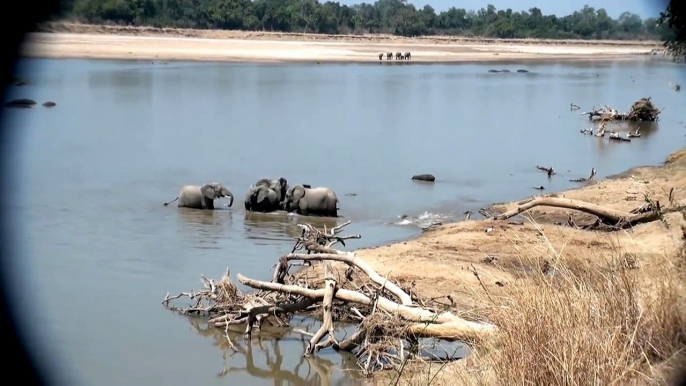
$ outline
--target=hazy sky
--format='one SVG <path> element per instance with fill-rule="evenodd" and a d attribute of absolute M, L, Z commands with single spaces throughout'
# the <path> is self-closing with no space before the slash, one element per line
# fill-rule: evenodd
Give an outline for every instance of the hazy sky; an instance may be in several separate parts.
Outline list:
<path fill-rule="evenodd" d="M 638 14 L 642 17 L 657 17 L 660 12 L 665 10 L 668 0 L 408 0 L 418 8 L 420 8 L 429 3 L 438 12 L 446 10 L 451 7 L 477 10 L 485 7 L 489 4 L 493 4 L 498 9 L 505 9 L 510 8 L 514 11 L 528 10 L 533 7 L 537 7 L 542 10 L 543 14 L 554 14 L 558 16 L 564 16 L 582 8 L 584 4 L 597 8 L 605 8 L 610 17 L 616 18 L 623 12 L 627 11 Z M 373 3 L 377 0 L 338 0 L 342 4 Z"/>

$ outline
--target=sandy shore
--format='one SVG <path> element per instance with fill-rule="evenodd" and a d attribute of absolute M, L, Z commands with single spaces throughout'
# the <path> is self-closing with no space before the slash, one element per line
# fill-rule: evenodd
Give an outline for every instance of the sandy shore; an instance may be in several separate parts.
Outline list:
<path fill-rule="evenodd" d="M 356 255 L 370 264 L 377 272 L 424 299 L 434 299 L 469 317 L 490 319 L 500 312 L 510 312 L 504 319 L 501 315 L 498 323 L 509 323 L 505 336 L 515 341 L 500 348 L 445 366 L 433 384 L 445 385 L 460 384 L 494 384 L 494 379 L 502 378 L 508 357 L 533 352 L 541 343 L 523 341 L 521 349 L 518 340 L 538 329 L 560 329 L 552 334 L 565 333 L 558 343 L 562 350 L 576 350 L 578 355 L 586 355 L 579 345 L 588 345 L 589 349 L 597 349 L 608 330 L 619 328 L 610 321 L 599 322 L 594 318 L 579 323 L 576 313 L 596 313 L 599 302 L 609 308 L 611 300 L 590 297 L 591 290 L 575 292 L 577 286 L 609 285 L 603 283 L 589 284 L 583 281 L 561 284 L 558 290 L 546 288 L 554 283 L 554 279 L 546 279 L 545 266 L 564 266 L 567 275 L 582 277 L 589 272 L 599 272 L 603 275 L 620 275 L 619 267 L 628 267 L 631 283 L 646 290 L 633 289 L 646 308 L 655 289 L 662 285 L 679 286 L 683 285 L 686 230 L 686 148 L 669 155 L 664 165 L 637 168 L 610 179 L 592 182 L 582 188 L 545 195 L 577 199 L 628 212 L 642 204 L 645 196 L 662 203 L 663 207 L 683 208 L 664 215 L 664 220 L 638 225 L 629 230 L 610 233 L 584 230 L 553 223 L 571 216 L 577 224 L 587 223 L 589 216 L 575 211 L 545 207 L 504 221 L 472 220 L 444 225 L 423 233 L 415 239 L 378 247 L 357 250 Z M 426 381 L 428 371 L 436 372 L 439 365 L 415 365 L 403 376 L 401 384 L 418 384 Z M 553 352 L 532 353 L 526 366 L 544 371 Z M 566 331 L 574 325 L 586 334 L 598 333 L 583 342 Z M 669 366 L 654 366 L 654 373 L 645 376 L 655 379 L 670 373 Z M 528 313 L 540 327 L 531 326 L 532 321 L 509 322 L 514 316 Z M 671 293 L 677 303 L 683 305 L 685 297 L 683 286 Z M 496 205 L 490 208 L 500 213 L 517 206 L 517 202 Z M 655 326 L 646 329 L 669 329 L 670 322 L 656 317 Z M 677 318 L 685 314 L 671 303 L 666 308 Z M 377 376 L 378 384 L 388 384 L 386 376 L 395 377 L 394 372 Z M 587 359 L 567 359 L 565 365 L 578 365 Z M 674 202 L 669 205 L 668 193 L 673 187 Z M 617 358 L 621 355 L 608 351 L 602 354 Z M 315 268 L 309 273 L 315 277 L 322 274 Z M 625 315 L 613 320 L 620 324 Z M 531 373 L 522 372 L 522 377 L 530 377 Z M 610 282 L 611 276 L 601 276 Z M 563 318 L 566 311 L 572 316 Z M 573 296 L 576 304 L 569 304 Z M 522 306 L 522 298 L 529 302 Z"/>
<path fill-rule="evenodd" d="M 366 35 L 360 36 L 342 35 L 292 34 L 261 32 L 224 31 L 208 31 L 130 27 L 97 26 L 61 23 L 42 28 L 48 31 L 31 34 L 24 46 L 23 55 L 30 57 L 61 58 L 135 59 L 150 60 L 277 62 L 336 62 L 379 63 L 378 54 L 384 52 L 410 51 L 412 55 L 411 63 L 539 61 L 556 60 L 611 60 L 634 59 L 660 48 L 659 42 L 570 41 L 471 39 L 448 37 L 405 38 L 385 35 Z"/>
<path fill-rule="evenodd" d="M 452 294 L 453 298 L 468 307 L 475 307 L 471 289 L 480 284 L 468 268 L 473 265 L 492 278 L 485 283 L 489 290 L 500 292 L 506 287 L 496 286 L 495 281 L 509 282 L 514 280 L 512 273 L 496 264 L 487 261 L 488 256 L 496 257 L 503 265 L 518 259 L 522 249 L 541 247 L 541 231 L 555 247 L 564 247 L 568 254 L 588 255 L 589 245 L 593 245 L 594 253 L 611 253 L 619 244 L 629 253 L 637 255 L 641 261 L 649 265 L 654 256 L 673 255 L 683 245 L 681 225 L 686 225 L 680 213 L 666 214 L 666 220 L 674 225 L 668 230 L 659 221 L 636 226 L 631 233 L 620 232 L 608 238 L 606 233 L 587 231 L 552 224 L 556 221 L 566 222 L 570 213 L 578 224 L 584 224 L 590 217 L 575 211 L 545 207 L 528 211 L 536 225 L 527 219 L 526 213 L 510 220 L 523 221 L 523 225 L 512 225 L 505 221 L 495 223 L 484 220 L 471 220 L 445 225 L 424 233 L 414 240 L 373 248 L 359 250 L 356 254 L 385 273 L 391 270 L 393 279 L 403 282 L 416 282 L 415 290 L 423 296 L 430 297 Z M 615 178 L 596 181 L 578 189 L 543 195 L 577 199 L 619 210 L 629 211 L 641 205 L 644 194 L 666 205 L 668 192 L 673 187 L 677 205 L 686 206 L 686 148 L 669 156 L 666 165 L 633 169 Z M 496 212 L 504 212 L 517 206 L 517 202 L 492 206 Z M 493 232 L 485 233 L 488 227 L 493 227 Z"/>

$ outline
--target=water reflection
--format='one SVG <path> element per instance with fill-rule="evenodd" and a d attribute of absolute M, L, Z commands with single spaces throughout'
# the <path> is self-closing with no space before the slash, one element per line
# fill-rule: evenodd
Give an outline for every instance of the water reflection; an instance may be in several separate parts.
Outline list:
<path fill-rule="evenodd" d="M 223 370 L 217 374 L 221 378 L 235 376 L 241 373 L 246 373 L 253 377 L 264 379 L 274 380 L 274 384 L 303 385 L 317 384 L 322 385 L 340 385 L 351 384 L 351 380 L 362 379 L 361 375 L 357 370 L 354 355 L 340 353 L 341 363 L 336 363 L 327 359 L 323 359 L 321 355 L 305 357 L 298 353 L 299 360 L 292 369 L 284 368 L 284 356 L 281 351 L 281 341 L 288 341 L 289 351 L 286 358 L 295 358 L 293 343 L 297 342 L 300 349 L 299 353 L 304 353 L 309 343 L 302 335 L 295 332 L 290 328 L 280 328 L 265 326 L 249 340 L 244 339 L 242 332 L 211 327 L 198 318 L 190 318 L 191 324 L 200 335 L 214 338 L 214 345 L 220 348 L 224 362 Z M 244 357 L 244 366 L 232 366 L 231 364 L 240 361 Z M 256 360 L 266 363 L 264 367 L 256 366 Z"/>
<path fill-rule="evenodd" d="M 201 210 L 186 208 L 178 208 L 179 215 L 183 221 L 181 221 L 181 227 L 179 230 L 184 236 L 188 235 L 199 244 L 193 247 L 203 249 L 219 249 L 220 240 L 230 236 L 230 232 L 233 214 L 231 210 L 224 210 L 220 209 L 210 210 Z"/>
<path fill-rule="evenodd" d="M 93 96 L 101 98 L 108 98 L 111 92 L 114 99 L 112 102 L 127 104 L 135 103 L 137 105 L 142 105 L 148 107 L 152 104 L 153 94 L 153 75 L 152 71 L 148 70 L 124 69 L 126 70 L 103 70 L 91 71 L 88 76 L 88 85 Z M 101 94 L 102 90 L 107 90 L 109 93 Z M 111 102 L 102 100 L 102 102 Z"/>
<path fill-rule="evenodd" d="M 281 211 L 277 212 L 265 213 L 252 212 L 246 211 L 244 215 L 244 223 L 245 237 L 249 239 L 266 240 L 289 240 L 300 236 L 301 231 L 297 224 L 304 224 L 308 223 L 318 228 L 325 229 L 330 229 L 345 221 L 340 218 L 311 216 L 303 216 L 291 214 Z"/>

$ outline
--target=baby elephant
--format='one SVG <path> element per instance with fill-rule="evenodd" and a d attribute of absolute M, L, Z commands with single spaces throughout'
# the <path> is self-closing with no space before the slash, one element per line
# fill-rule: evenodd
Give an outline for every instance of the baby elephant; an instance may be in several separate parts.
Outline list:
<path fill-rule="evenodd" d="M 234 197 L 230 191 L 222 185 L 218 183 L 213 182 L 202 185 L 204 186 L 189 185 L 183 186 L 175 199 L 169 202 L 164 203 L 164 207 L 177 200 L 179 200 L 177 207 L 184 207 L 196 209 L 214 209 L 214 200 L 224 197 L 229 197 L 230 201 L 228 206 L 231 207 L 233 203 Z"/>

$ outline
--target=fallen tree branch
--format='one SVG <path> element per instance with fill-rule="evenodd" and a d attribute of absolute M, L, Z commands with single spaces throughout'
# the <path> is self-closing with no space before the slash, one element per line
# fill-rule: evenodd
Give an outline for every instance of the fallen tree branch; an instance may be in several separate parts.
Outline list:
<path fill-rule="evenodd" d="M 334 330 L 332 314 L 332 310 L 334 295 L 336 291 L 336 282 L 332 274 L 332 270 L 329 264 L 326 262 L 325 269 L 325 275 L 326 279 L 325 284 L 325 291 L 322 305 L 323 311 L 323 319 L 321 327 L 314 335 L 309 342 L 309 346 L 306 350 L 304 355 L 307 356 L 322 349 L 338 343 L 334 335 Z M 321 339 L 328 333 L 328 339 L 324 342 L 320 343 Z"/>
<path fill-rule="evenodd" d="M 321 319 L 322 323 L 316 334 L 304 333 L 312 336 L 302 356 L 310 356 L 329 346 L 338 351 L 354 351 L 359 366 L 367 374 L 383 369 L 398 368 L 413 355 L 405 349 L 407 341 L 417 353 L 420 337 L 451 341 L 459 340 L 472 345 L 484 343 L 499 330 L 496 326 L 464 319 L 454 314 L 444 304 L 440 309 L 426 307 L 432 300 L 411 296 L 387 277 L 383 277 L 354 253 L 332 249 L 332 244 L 353 237 L 337 235 L 349 222 L 335 228 L 320 230 L 308 224 L 301 226 L 303 233 L 296 240 L 294 251 L 281 257 L 276 265 L 270 282 L 253 279 L 237 274 L 239 282 L 258 291 L 251 294 L 244 294 L 230 281 L 228 269 L 221 281 L 201 278 L 205 288 L 199 291 L 185 292 L 174 298 L 189 297 L 193 304 L 185 309 L 168 304 L 173 299 L 168 293 L 163 303 L 172 309 L 185 313 L 192 312 L 208 316 L 208 325 L 228 330 L 230 326 L 245 325 L 245 337 L 250 338 L 267 323 L 278 328 L 287 328 L 292 317 L 297 314 Z M 358 329 L 352 336 L 339 342 L 334 335 L 335 331 L 334 322 L 343 320 L 358 323 Z M 307 267 L 318 261 L 325 272 L 322 279 L 315 269 L 302 270 L 293 275 L 288 272 L 295 262 Z M 344 276 L 334 277 L 334 263 L 342 263 L 348 266 Z M 304 253 L 295 253 L 295 249 L 305 249 Z M 309 277 L 313 273 L 317 274 L 314 279 Z"/>
<path fill-rule="evenodd" d="M 494 217 L 495 220 L 505 220 L 515 216 L 523 212 L 538 206 L 547 206 L 575 210 L 590 214 L 598 217 L 602 223 L 620 228 L 631 226 L 642 223 L 654 221 L 661 217 L 660 211 L 656 208 L 652 210 L 639 213 L 633 213 L 621 211 L 582 201 L 571 199 L 547 197 L 541 197 L 533 200 L 525 204 L 517 206 L 516 208 Z"/>
<path fill-rule="evenodd" d="M 377 306 L 387 312 L 398 315 L 407 321 L 431 323 L 451 323 L 451 337 L 460 336 L 462 341 L 479 342 L 495 331 L 495 326 L 468 321 L 458 317 L 448 312 L 436 313 L 420 308 L 402 305 L 380 296 L 377 300 Z M 285 285 L 258 281 L 238 274 L 238 280 L 243 284 L 252 288 L 277 292 L 305 297 L 317 300 L 323 300 L 325 293 L 325 289 L 307 289 L 293 285 Z M 370 297 L 361 293 L 345 289 L 338 289 L 335 294 L 335 299 L 370 306 L 374 303 Z"/>
<path fill-rule="evenodd" d="M 370 280 L 379 285 L 384 285 L 385 279 L 378 274 L 374 269 L 361 259 L 353 255 L 355 254 L 340 254 L 322 253 L 306 255 L 308 254 L 298 254 L 290 253 L 283 258 L 287 261 L 297 260 L 310 261 L 323 261 L 325 260 L 342 262 L 350 266 L 356 267 L 363 271 L 368 276 Z M 393 282 L 386 282 L 385 287 L 387 290 L 397 297 L 401 304 L 406 305 L 412 304 L 411 297 Z"/>

